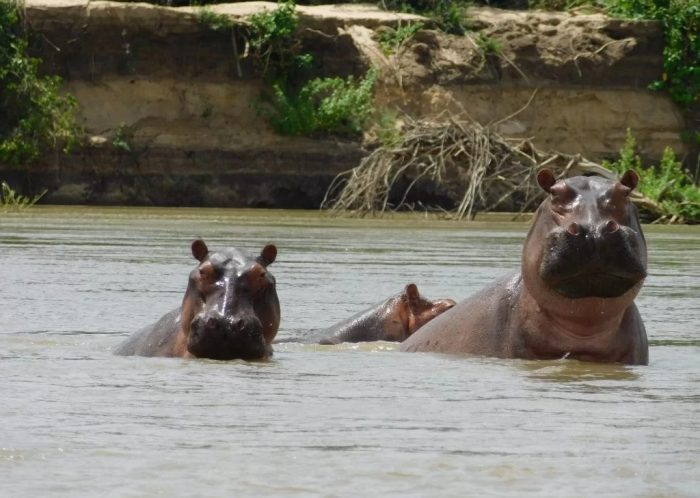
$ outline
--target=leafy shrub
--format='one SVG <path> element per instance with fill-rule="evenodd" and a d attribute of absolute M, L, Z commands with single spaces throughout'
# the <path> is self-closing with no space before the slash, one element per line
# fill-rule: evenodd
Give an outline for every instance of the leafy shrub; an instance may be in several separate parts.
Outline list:
<path fill-rule="evenodd" d="M 272 89 L 272 94 L 259 109 L 278 133 L 293 136 L 319 134 L 352 135 L 360 134 L 373 111 L 372 94 L 377 75 L 371 70 L 365 77 L 357 81 L 351 76 L 346 79 L 337 77 L 329 78 L 317 78 L 309 81 L 297 92 L 290 92 L 281 84 L 275 84 Z"/>
<path fill-rule="evenodd" d="M 0 1 L 0 112 L 4 116 L 0 121 L 0 161 L 15 166 L 25 165 L 39 158 L 41 154 L 50 149 L 66 151 L 78 141 L 80 130 L 76 122 L 77 103 L 73 97 L 60 95 L 59 90 L 62 80 L 55 76 L 39 76 L 38 71 L 40 60 L 26 55 L 27 43 L 20 30 L 18 8 L 13 2 Z"/>
<path fill-rule="evenodd" d="M 645 196 L 658 204 L 664 214 L 661 219 L 690 223 L 700 223 L 700 188 L 683 168 L 681 163 L 676 158 L 672 149 L 668 146 L 664 151 L 663 156 L 658 166 L 643 166 L 641 159 L 635 150 L 637 141 L 628 129 L 625 145 L 620 151 L 620 156 L 618 160 L 611 163 L 607 162 L 603 165 L 620 175 L 629 169 L 634 169 L 638 174 L 640 178 L 638 189 Z"/>
<path fill-rule="evenodd" d="M 252 15 L 249 19 L 251 32 L 250 45 L 253 55 L 262 69 L 263 75 L 276 80 L 292 80 L 311 65 L 313 59 L 311 55 L 301 53 L 301 42 L 298 36 L 295 36 L 298 25 L 298 17 L 295 10 L 296 6 L 292 0 L 279 2 L 275 10 Z"/>
<path fill-rule="evenodd" d="M 417 32 L 423 28 L 423 24 L 419 22 L 413 23 L 406 23 L 408 24 L 398 26 L 395 30 L 387 29 L 386 31 L 382 31 L 379 36 L 379 44 L 385 54 L 390 54 L 394 52 L 406 41 L 412 38 Z"/>

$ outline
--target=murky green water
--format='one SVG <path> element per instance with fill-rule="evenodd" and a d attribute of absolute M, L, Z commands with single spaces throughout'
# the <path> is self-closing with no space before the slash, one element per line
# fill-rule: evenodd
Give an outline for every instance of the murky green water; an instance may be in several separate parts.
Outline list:
<path fill-rule="evenodd" d="M 469 224 L 404 220 L 351 221 L 322 218 L 317 213 L 210 210 L 159 210 L 38 207 L 22 215 L 0 216 L 0 496 L 358 496 L 700 496 L 700 228 L 646 228 L 650 249 L 650 275 L 638 301 L 651 340 L 650 365 L 642 368 L 569 362 L 528 362 L 396 352 L 388 343 L 332 347 L 279 344 L 273 362 L 257 363 L 115 357 L 110 352 L 124 337 L 179 304 L 193 261 L 188 249 L 192 237 L 203 236 L 211 248 L 230 244 L 256 250 L 273 241 L 280 251 L 273 268 L 282 305 L 281 339 L 295 337 L 348 316 L 414 282 L 426 296 L 461 299 L 517 265 L 526 224 Z"/>

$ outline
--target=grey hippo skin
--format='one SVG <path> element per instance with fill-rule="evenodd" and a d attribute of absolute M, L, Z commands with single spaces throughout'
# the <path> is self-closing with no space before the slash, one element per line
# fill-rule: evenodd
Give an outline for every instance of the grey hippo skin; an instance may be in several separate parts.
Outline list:
<path fill-rule="evenodd" d="M 627 171 L 617 183 L 598 177 L 577 177 L 556 181 L 551 171 L 545 169 L 538 173 L 537 182 L 549 194 L 539 207 L 524 244 L 520 272 L 505 277 L 460 303 L 451 310 L 427 324 L 401 345 L 401 350 L 477 354 L 504 358 L 545 359 L 571 358 L 588 361 L 648 364 L 648 346 L 645 328 L 634 301 L 646 277 L 647 249 L 636 209 L 628 197 L 639 181 L 635 171 Z"/>
<path fill-rule="evenodd" d="M 432 301 L 421 296 L 415 284 L 408 284 L 403 291 L 376 305 L 328 328 L 318 332 L 317 337 L 323 337 L 318 342 L 325 345 L 338 344 L 343 342 L 392 341 L 400 342 L 404 340 L 425 324 L 440 314 L 453 307 L 456 303 L 450 299 L 443 299 Z"/>
<path fill-rule="evenodd" d="M 265 246 L 259 255 L 253 256 L 234 248 L 210 252 L 203 240 L 195 240 L 191 247 L 193 255 L 198 262 L 197 267 L 190 273 L 188 286 L 180 308 L 169 312 L 154 324 L 139 330 L 116 349 L 115 354 L 128 355 L 207 358 L 221 360 L 241 359 L 250 360 L 268 358 L 272 353 L 271 344 L 278 331 L 280 320 L 280 309 L 274 278 L 267 268 L 276 258 L 277 250 L 274 245 Z"/>

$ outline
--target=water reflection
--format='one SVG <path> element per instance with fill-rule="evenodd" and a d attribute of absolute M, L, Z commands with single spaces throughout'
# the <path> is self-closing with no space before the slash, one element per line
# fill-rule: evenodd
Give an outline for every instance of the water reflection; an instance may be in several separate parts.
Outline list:
<path fill-rule="evenodd" d="M 638 368 L 617 364 L 594 363 L 568 359 L 562 359 L 553 361 L 527 361 L 517 362 L 518 369 L 526 373 L 530 379 L 560 383 L 601 380 L 624 381 L 633 381 L 639 379 Z"/>

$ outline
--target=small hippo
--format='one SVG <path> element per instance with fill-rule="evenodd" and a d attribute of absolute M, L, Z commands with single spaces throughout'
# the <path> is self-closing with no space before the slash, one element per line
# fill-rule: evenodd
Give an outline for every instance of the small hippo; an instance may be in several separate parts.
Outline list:
<path fill-rule="evenodd" d="M 459 304 L 422 328 L 401 345 L 403 350 L 478 354 L 506 358 L 543 359 L 573 358 L 579 360 L 636 364 L 648 364 L 648 346 L 645 328 L 634 301 L 646 277 L 647 249 L 636 209 L 629 197 L 639 180 L 635 171 L 627 171 L 617 183 L 598 177 L 577 177 L 556 181 L 551 171 L 544 169 L 537 174 L 537 182 L 549 195 L 539 207 L 524 244 L 521 271 L 503 278 Z"/>
<path fill-rule="evenodd" d="M 455 302 L 450 299 L 444 299 L 433 301 L 428 300 L 421 296 L 416 285 L 411 283 L 401 292 L 378 304 L 330 327 L 319 332 L 318 336 L 324 337 L 317 342 L 324 345 L 338 344 L 344 342 L 387 341 L 395 341 L 400 342 L 404 340 L 425 324 L 440 314 L 454 306 Z"/>
<path fill-rule="evenodd" d="M 273 275 L 266 268 L 275 261 L 277 250 L 274 245 L 266 245 L 259 255 L 254 257 L 235 248 L 210 252 L 203 240 L 195 240 L 191 245 L 192 255 L 200 262 L 189 275 L 189 283 L 180 308 L 167 313 L 157 322 L 136 332 L 116 349 L 115 354 L 128 355 L 210 358 L 220 360 L 243 359 L 247 360 L 268 358 L 272 353 L 271 344 L 278 331 L 280 320 L 280 308 Z"/>

